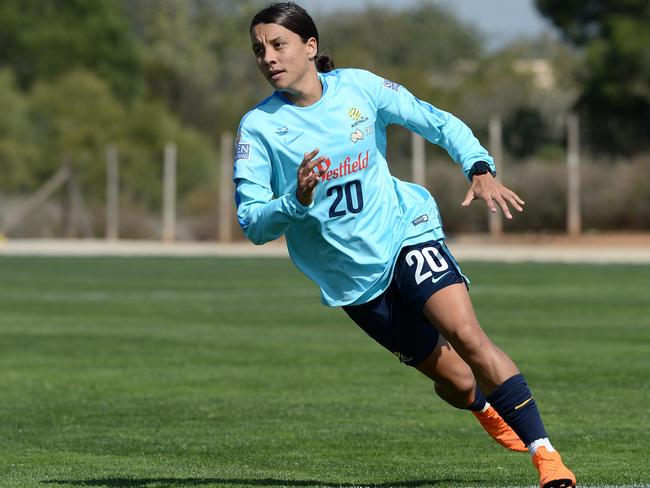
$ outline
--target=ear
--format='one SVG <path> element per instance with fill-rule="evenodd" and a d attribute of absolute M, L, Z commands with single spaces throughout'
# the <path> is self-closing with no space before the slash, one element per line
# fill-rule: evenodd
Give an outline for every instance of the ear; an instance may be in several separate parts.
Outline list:
<path fill-rule="evenodd" d="M 305 44 L 309 61 L 313 61 L 315 58 L 318 52 L 318 44 L 317 40 L 313 37 L 310 37 Z"/>

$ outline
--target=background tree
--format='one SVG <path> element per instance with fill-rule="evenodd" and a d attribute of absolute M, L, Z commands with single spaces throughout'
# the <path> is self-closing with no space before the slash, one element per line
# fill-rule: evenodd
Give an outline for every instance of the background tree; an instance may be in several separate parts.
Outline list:
<path fill-rule="evenodd" d="M 251 51 L 248 31 L 250 19 L 256 9 L 254 2 L 242 0 L 125 0 L 125 9 L 136 37 L 149 98 L 160 100 L 185 123 L 199 129 L 212 137 L 217 142 L 221 132 L 225 130 L 235 131 L 240 116 L 260 100 L 262 94 L 270 91 L 256 69 Z"/>
<path fill-rule="evenodd" d="M 646 0 L 535 0 L 539 11 L 556 25 L 568 41 L 583 49 L 585 57 L 584 69 L 577 73 L 583 90 L 576 106 L 582 115 L 589 143 L 595 150 L 611 154 L 631 154 L 650 148 L 650 47 L 650 3 Z"/>
<path fill-rule="evenodd" d="M 182 124 L 160 101 L 150 101 L 141 99 L 132 105 L 123 126 L 121 162 L 121 175 L 124 192 L 128 194 L 131 200 L 149 210 L 160 209 L 162 188 L 162 166 L 164 146 L 169 142 L 173 142 L 177 145 L 178 161 L 178 177 L 177 185 L 180 203 L 194 191 L 202 191 L 210 187 L 214 193 L 216 186 L 216 157 L 213 147 L 205 136 L 197 130 Z"/>
<path fill-rule="evenodd" d="M 103 193 L 103 182 L 105 174 L 105 167 L 103 163 L 103 152 L 108 144 L 119 139 L 125 116 L 124 109 L 114 96 L 106 82 L 93 73 L 79 70 L 67 73 L 51 83 L 39 82 L 35 85 L 31 98 L 31 116 L 35 129 L 34 143 L 41 153 L 39 163 L 31 167 L 31 173 L 38 179 L 42 181 L 50 177 L 63 164 L 69 165 L 84 188 L 90 193 Z"/>
<path fill-rule="evenodd" d="M 0 191 L 32 190 L 36 183 L 30 171 L 38 161 L 40 155 L 37 148 L 33 143 L 34 131 L 29 115 L 29 100 L 16 86 L 13 74 L 9 69 L 0 71 L 0 124 Z"/>
<path fill-rule="evenodd" d="M 457 108 L 456 99 L 452 96 L 454 88 L 466 78 L 468 65 L 472 66 L 484 55 L 480 33 L 460 20 L 443 7 L 423 2 L 409 9 L 401 10 L 380 8 L 370 6 L 358 11 L 346 11 L 344 15 L 334 13 L 317 20 L 321 39 L 321 49 L 333 56 L 336 67 L 351 67 L 365 69 L 403 85 L 416 96 L 452 113 Z M 393 173 L 398 177 L 409 178 L 411 173 L 409 159 L 411 151 L 411 136 L 409 131 L 399 126 L 389 128 L 388 154 Z"/>
<path fill-rule="evenodd" d="M 125 100 L 133 98 L 141 88 L 140 68 L 135 48 L 135 39 L 126 20 L 121 3 L 111 0 L 67 0 L 63 2 L 56 0 L 1 0 L 0 5 L 0 65 L 12 67 L 21 87 L 28 88 L 37 80 L 52 80 L 68 70 L 82 68 L 95 73 L 106 80 L 117 95 Z"/>
<path fill-rule="evenodd" d="M 576 56 L 560 42 L 552 39 L 515 42 L 497 51 L 486 54 L 472 66 L 468 66 L 468 74 L 452 91 L 455 106 L 458 113 L 486 140 L 489 121 L 494 115 L 502 120 L 505 148 L 516 160 L 540 156 L 541 151 L 557 156 L 557 151 L 548 151 L 549 147 L 563 145 L 565 115 L 574 104 L 577 96 L 577 86 L 571 75 L 576 62 Z"/>
<path fill-rule="evenodd" d="M 463 75 L 464 65 L 480 58 L 483 54 L 480 34 L 473 28 L 460 20 L 443 7 L 424 2 L 410 9 L 400 10 L 367 7 L 364 11 L 346 12 L 345 16 L 333 14 L 320 21 L 322 48 L 333 55 L 336 67 L 354 67 L 366 69 L 405 85 L 419 98 L 439 101 L 458 81 Z"/>
<path fill-rule="evenodd" d="M 178 149 L 179 216 L 193 228 L 185 236 L 215 237 L 216 153 L 222 131 L 235 131 L 242 116 L 273 91 L 259 73 L 250 48 L 249 25 L 252 15 L 267 2 L 259 0 L 1 0 L 0 9 L 0 198 L 16 202 L 42 185 L 65 162 L 72 167 L 99 233 L 103 228 L 106 144 L 117 143 L 120 156 L 121 203 L 128 210 L 121 221 L 125 236 L 150 237 L 158 233 L 163 149 L 167 142 L 176 142 Z M 498 114 L 503 122 L 507 159 L 523 160 L 504 173 L 521 179 L 542 159 L 548 162 L 564 159 L 564 115 L 570 107 L 579 106 L 593 147 L 619 153 L 639 150 L 650 142 L 648 121 L 648 7 L 638 0 L 538 1 L 539 7 L 563 29 L 571 45 L 551 39 L 513 42 L 496 51 L 485 50 L 480 26 L 466 24 L 435 2 L 424 2 L 406 9 L 366 8 L 314 14 L 321 36 L 321 49 L 333 55 L 337 67 L 365 68 L 404 85 L 415 95 L 461 117 L 486 144 L 489 118 Z M 451 225 L 468 219 L 453 216 L 458 204 L 454 184 L 463 195 L 466 181 L 441 150 L 427 147 L 428 160 L 441 159 L 429 181 Z M 411 135 L 400 127 L 389 130 L 389 159 L 395 176 L 410 179 Z M 561 226 L 561 216 L 539 213 L 537 223 L 540 229 L 552 221 Z M 547 163 L 529 186 L 534 191 L 540 178 L 553 172 Z M 485 219 L 484 212 L 477 213 L 473 229 L 481 228 Z M 562 189 L 561 169 L 550 183 Z M 628 222 L 618 213 L 607 222 Z M 622 188 L 628 177 L 618 180 Z"/>

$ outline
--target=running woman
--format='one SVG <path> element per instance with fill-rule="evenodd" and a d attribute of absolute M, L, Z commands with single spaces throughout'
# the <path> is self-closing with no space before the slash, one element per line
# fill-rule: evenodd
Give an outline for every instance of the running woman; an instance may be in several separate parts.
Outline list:
<path fill-rule="evenodd" d="M 576 479 L 550 443 L 528 384 L 511 359 L 491 342 L 478 323 L 469 297 L 466 280 L 446 245 L 437 205 L 426 188 L 391 177 L 386 159 L 386 127 L 396 123 L 443 147 L 460 166 L 471 184 L 462 206 L 468 206 L 475 199 L 482 199 L 493 213 L 499 209 L 511 220 L 511 207 L 521 213 L 524 201 L 496 180 L 493 159 L 461 120 L 413 96 L 401 85 L 359 69 L 333 69 L 331 58 L 318 52 L 318 31 L 310 15 L 294 2 L 273 4 L 254 15 L 250 29 L 252 48 L 258 68 L 275 91 L 244 116 L 239 127 L 235 151 L 234 179 L 238 221 L 246 236 L 257 245 L 285 236 L 292 262 L 320 287 L 322 302 L 329 306 L 340 306 L 368 334 L 407 365 L 412 366 L 432 380 L 437 394 L 452 406 L 470 410 L 495 441 L 512 450 L 530 452 L 543 488 L 574 488 Z"/>

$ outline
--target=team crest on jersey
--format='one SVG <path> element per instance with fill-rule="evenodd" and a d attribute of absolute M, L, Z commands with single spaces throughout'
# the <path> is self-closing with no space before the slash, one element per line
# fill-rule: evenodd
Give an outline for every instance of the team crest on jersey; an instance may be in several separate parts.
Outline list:
<path fill-rule="evenodd" d="M 355 107 L 351 107 L 348 111 L 348 116 L 354 121 L 351 125 L 352 128 L 356 127 L 356 126 L 365 122 L 369 119 L 363 115 L 361 111 L 357 108 Z"/>
<path fill-rule="evenodd" d="M 235 157 L 235 161 L 240 160 L 248 160 L 250 156 L 250 144 L 248 143 L 240 143 L 236 145 Z"/>
<path fill-rule="evenodd" d="M 353 143 L 355 143 L 364 138 L 364 133 L 360 130 L 358 128 L 351 134 L 350 138 Z"/>
<path fill-rule="evenodd" d="M 390 80 L 384 78 L 383 83 L 383 87 L 393 90 L 396 92 L 398 92 L 401 85 L 398 84 Z"/>
<path fill-rule="evenodd" d="M 364 139 L 364 137 L 374 135 L 374 128 L 371 124 L 362 129 L 357 128 L 352 132 L 350 136 L 350 140 L 354 143 Z"/>

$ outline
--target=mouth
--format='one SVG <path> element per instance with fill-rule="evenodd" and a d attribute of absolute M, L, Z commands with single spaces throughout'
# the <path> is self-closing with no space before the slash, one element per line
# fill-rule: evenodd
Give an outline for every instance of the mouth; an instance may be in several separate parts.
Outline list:
<path fill-rule="evenodd" d="M 281 76 L 284 72 L 284 70 L 277 70 L 275 71 L 270 71 L 267 76 L 269 79 L 270 80 L 277 81 Z"/>

